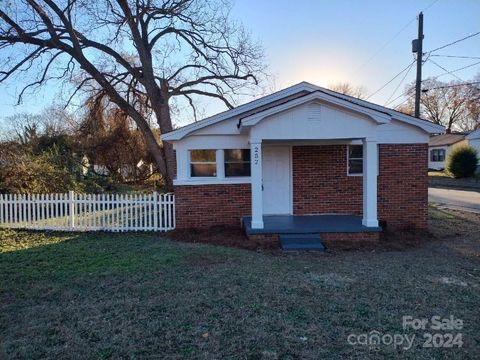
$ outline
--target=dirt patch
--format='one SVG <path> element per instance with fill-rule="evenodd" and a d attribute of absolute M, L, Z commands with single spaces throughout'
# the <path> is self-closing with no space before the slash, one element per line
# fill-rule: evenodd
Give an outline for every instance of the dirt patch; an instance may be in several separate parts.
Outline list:
<path fill-rule="evenodd" d="M 181 242 L 198 243 L 227 246 L 250 250 L 269 249 L 277 249 L 278 246 L 271 242 L 267 242 L 248 238 L 242 229 L 234 227 L 215 226 L 207 229 L 197 229 L 193 228 L 189 229 L 178 229 L 167 233 L 166 236 L 170 239 Z"/>
<path fill-rule="evenodd" d="M 382 233 L 381 239 L 379 243 L 377 249 L 380 250 L 393 251 L 393 250 L 397 251 L 406 250 L 423 246 L 427 243 L 436 240 L 435 235 L 428 231 L 421 231 L 413 229 L 405 229 L 401 231 L 387 231 Z"/>

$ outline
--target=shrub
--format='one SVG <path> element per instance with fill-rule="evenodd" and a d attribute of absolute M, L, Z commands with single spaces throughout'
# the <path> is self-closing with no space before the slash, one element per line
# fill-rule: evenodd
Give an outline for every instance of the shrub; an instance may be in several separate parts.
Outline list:
<path fill-rule="evenodd" d="M 49 150 L 36 155 L 16 144 L 2 144 L 0 147 L 0 193 L 60 193 L 72 190 L 80 192 L 84 190 L 84 186 L 81 182 L 82 178 L 81 167 L 80 162 L 71 154 L 62 154 L 55 147 Z"/>
<path fill-rule="evenodd" d="M 449 155 L 447 162 L 447 171 L 452 174 L 453 178 L 461 178 L 470 177 L 474 176 L 476 171 L 478 159 L 476 150 L 470 146 L 460 146 L 453 149 Z"/>

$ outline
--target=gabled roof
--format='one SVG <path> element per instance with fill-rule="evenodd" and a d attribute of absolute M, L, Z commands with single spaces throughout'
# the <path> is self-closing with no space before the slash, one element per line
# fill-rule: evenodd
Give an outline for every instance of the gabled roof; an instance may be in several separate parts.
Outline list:
<path fill-rule="evenodd" d="M 429 146 L 447 146 L 452 145 L 465 139 L 465 135 L 463 134 L 455 134 L 449 133 L 451 134 L 444 134 L 431 137 L 429 142 Z"/>
<path fill-rule="evenodd" d="M 284 111 L 302 104 L 314 101 L 319 101 L 323 100 L 342 107 L 348 108 L 354 111 L 368 116 L 378 123 L 387 123 L 391 120 L 391 116 L 386 112 L 382 112 L 350 102 L 338 97 L 332 98 L 332 96 L 320 91 L 314 91 L 303 96 L 292 99 L 281 104 L 276 105 L 240 119 L 240 126 L 252 126 L 259 122 L 262 118 Z"/>
<path fill-rule="evenodd" d="M 179 140 L 195 131 L 228 119 L 246 117 L 251 115 L 259 111 L 263 111 L 270 105 L 277 104 L 283 100 L 291 99 L 316 92 L 321 95 L 323 100 L 335 103 L 341 103 L 343 107 L 363 108 L 365 112 L 377 113 L 379 118 L 386 116 L 418 127 L 431 134 L 436 134 L 444 132 L 444 127 L 422 119 L 419 119 L 391 109 L 330 90 L 305 82 L 300 83 L 237 107 L 169 132 L 162 135 L 162 140 Z"/>
<path fill-rule="evenodd" d="M 466 139 L 470 140 L 479 139 L 480 139 L 480 129 L 477 129 L 466 136 Z"/>

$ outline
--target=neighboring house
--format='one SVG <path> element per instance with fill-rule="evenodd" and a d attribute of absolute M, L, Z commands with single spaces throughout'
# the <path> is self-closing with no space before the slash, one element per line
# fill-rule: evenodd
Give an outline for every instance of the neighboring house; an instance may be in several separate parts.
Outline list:
<path fill-rule="evenodd" d="M 480 130 L 477 130 L 470 133 L 449 133 L 440 135 L 432 136 L 429 142 L 429 169 L 438 170 L 443 170 L 446 166 L 446 161 L 451 151 L 458 146 L 472 146 L 480 155 Z"/>
<path fill-rule="evenodd" d="M 435 170 L 443 170 L 446 165 L 446 160 L 450 152 L 456 147 L 460 145 L 466 145 L 465 134 L 463 133 L 449 133 L 445 134 L 430 137 L 429 146 L 429 159 L 428 168 Z"/>
<path fill-rule="evenodd" d="M 476 149 L 479 157 L 480 157 L 480 129 L 477 129 L 466 136 L 466 140 L 467 140 L 469 145 Z"/>
<path fill-rule="evenodd" d="M 258 239 L 286 238 L 286 234 L 321 234 L 325 241 L 379 240 L 380 225 L 392 230 L 408 229 L 425 229 L 427 225 L 427 188 L 428 144 L 430 135 L 445 132 L 443 127 L 387 108 L 303 82 L 233 109 L 191 124 L 162 135 L 162 140 L 172 143 L 176 153 L 176 178 L 174 182 L 177 228 L 205 228 L 218 225 L 238 226 L 242 223 L 250 237 Z"/>
<path fill-rule="evenodd" d="M 128 165 L 125 165 L 116 171 L 124 178 L 134 178 L 138 170 L 139 171 L 143 171 L 149 174 L 153 174 L 154 170 L 153 164 L 145 161 L 141 160 L 136 164 L 136 168 Z M 85 154 L 82 159 L 82 169 L 83 175 L 86 175 L 90 168 L 96 174 L 106 176 L 110 174 L 109 170 L 105 165 L 91 164 L 89 159 Z"/>

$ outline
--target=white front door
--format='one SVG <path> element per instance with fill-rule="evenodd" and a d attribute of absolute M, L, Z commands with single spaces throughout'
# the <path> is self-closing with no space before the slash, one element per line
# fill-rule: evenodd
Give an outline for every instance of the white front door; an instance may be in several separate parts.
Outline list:
<path fill-rule="evenodd" d="M 262 164 L 263 170 L 263 209 L 265 215 L 282 214 L 291 214 L 292 210 L 291 201 L 292 196 L 291 183 L 290 147 L 286 146 L 265 146 L 263 149 L 263 160 Z"/>

